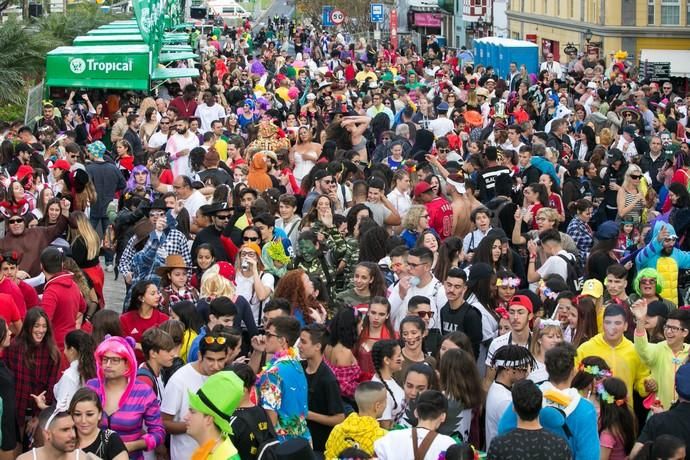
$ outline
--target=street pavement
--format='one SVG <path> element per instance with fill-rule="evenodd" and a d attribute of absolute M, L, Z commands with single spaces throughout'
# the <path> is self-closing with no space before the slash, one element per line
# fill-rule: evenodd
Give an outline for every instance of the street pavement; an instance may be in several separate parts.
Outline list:
<path fill-rule="evenodd" d="M 125 285 L 121 275 L 116 281 L 114 278 L 114 273 L 110 272 L 105 272 L 104 295 L 106 303 L 106 309 L 122 312 L 125 293 Z"/>

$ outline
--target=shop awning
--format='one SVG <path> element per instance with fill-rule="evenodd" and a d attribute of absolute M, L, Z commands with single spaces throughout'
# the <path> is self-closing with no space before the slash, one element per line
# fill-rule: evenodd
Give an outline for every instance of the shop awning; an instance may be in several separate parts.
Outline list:
<path fill-rule="evenodd" d="M 85 88 L 99 88 L 145 90 L 149 90 L 149 47 L 145 45 L 131 45 L 127 46 L 84 46 L 60 47 L 48 53 L 46 57 L 46 87 Z"/>
<path fill-rule="evenodd" d="M 158 62 L 163 63 L 167 63 L 172 62 L 189 59 L 197 59 L 200 57 L 196 53 L 190 52 L 172 52 L 170 53 L 160 53 Z"/>
<path fill-rule="evenodd" d="M 184 78 L 195 78 L 199 76 L 199 72 L 198 69 L 192 68 L 159 68 L 154 69 L 151 76 L 151 80 L 162 80 Z"/>
<path fill-rule="evenodd" d="M 87 35 L 123 35 L 140 34 L 140 30 L 137 28 L 127 27 L 129 28 L 107 29 L 95 29 L 87 32 Z"/>
<path fill-rule="evenodd" d="M 671 63 L 671 76 L 676 77 L 681 77 L 690 78 L 690 51 L 684 50 L 669 50 L 647 49 L 642 49 L 640 55 L 640 63 L 639 67 L 642 68 L 646 60 L 648 63 Z"/>

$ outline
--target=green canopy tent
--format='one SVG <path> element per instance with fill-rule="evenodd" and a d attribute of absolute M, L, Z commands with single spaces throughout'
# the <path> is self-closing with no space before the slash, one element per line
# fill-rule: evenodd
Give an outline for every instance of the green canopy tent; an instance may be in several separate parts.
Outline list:
<path fill-rule="evenodd" d="M 139 29 L 135 27 L 136 28 L 131 28 L 113 29 L 94 29 L 87 32 L 87 35 L 126 35 L 139 34 L 141 33 Z"/>
<path fill-rule="evenodd" d="M 145 45 L 143 38 L 140 34 L 135 34 L 131 35 L 99 35 L 79 36 L 74 39 L 73 44 L 75 46 L 105 46 L 109 45 L 114 46 Z"/>

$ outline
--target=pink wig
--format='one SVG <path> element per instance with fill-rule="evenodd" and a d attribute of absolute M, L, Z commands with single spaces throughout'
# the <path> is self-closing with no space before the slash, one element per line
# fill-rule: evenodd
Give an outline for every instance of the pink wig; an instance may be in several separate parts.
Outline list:
<path fill-rule="evenodd" d="M 127 399 L 135 383 L 137 371 L 137 363 L 134 349 L 136 342 L 132 337 L 127 337 L 111 336 L 107 335 L 105 339 L 96 349 L 95 354 L 97 369 L 97 377 L 100 383 L 99 388 L 97 391 L 104 407 L 106 403 L 105 398 L 105 379 L 102 366 L 102 357 L 108 352 L 127 360 L 128 365 L 128 369 L 125 374 L 128 380 L 126 389 L 119 401 L 118 407 L 121 407 Z"/>

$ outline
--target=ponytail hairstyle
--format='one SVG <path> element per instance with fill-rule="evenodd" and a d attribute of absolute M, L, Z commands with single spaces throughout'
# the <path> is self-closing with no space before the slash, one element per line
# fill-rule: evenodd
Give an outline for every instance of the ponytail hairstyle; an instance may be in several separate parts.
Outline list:
<path fill-rule="evenodd" d="M 624 381 L 615 377 L 610 377 L 596 385 L 596 389 L 600 406 L 599 429 L 599 433 L 605 430 L 609 431 L 612 435 L 621 439 L 623 443 L 626 454 L 630 453 L 636 440 L 635 436 L 636 430 L 636 425 L 634 416 L 628 404 L 628 394 L 626 385 Z"/>
<path fill-rule="evenodd" d="M 437 375 L 434 369 L 429 365 L 425 363 L 414 363 L 407 368 L 404 375 L 403 382 L 404 383 L 410 373 L 414 372 L 423 375 L 427 378 L 427 389 L 434 390 L 439 390 L 439 384 Z"/>
<path fill-rule="evenodd" d="M 386 390 L 390 395 L 393 401 L 393 411 L 397 410 L 398 404 L 392 391 L 381 375 L 381 371 L 385 365 L 384 360 L 386 358 L 392 359 L 395 353 L 396 349 L 400 347 L 398 341 L 393 339 L 384 339 L 376 342 L 373 346 L 371 354 L 375 372 L 384 386 Z"/>
<path fill-rule="evenodd" d="M 69 347 L 74 349 L 79 353 L 78 364 L 78 370 L 81 382 L 84 383 L 97 376 L 95 357 L 96 344 L 92 336 L 81 330 L 74 330 L 65 335 L 65 348 Z"/>

